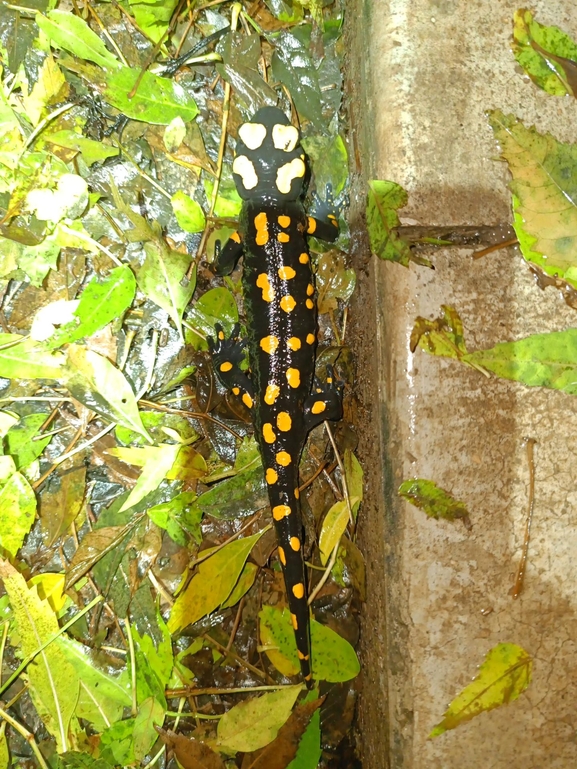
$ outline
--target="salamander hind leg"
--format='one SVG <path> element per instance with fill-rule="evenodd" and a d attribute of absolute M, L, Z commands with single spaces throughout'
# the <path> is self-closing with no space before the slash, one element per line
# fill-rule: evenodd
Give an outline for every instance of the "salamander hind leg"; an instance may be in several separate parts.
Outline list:
<path fill-rule="evenodd" d="M 244 358 L 244 351 L 245 343 L 239 336 L 240 327 L 238 323 L 234 327 L 231 335 L 227 338 L 221 325 L 215 323 L 216 339 L 212 337 L 207 338 L 216 373 L 223 386 L 242 398 L 243 403 L 250 409 L 253 404 L 253 389 L 249 377 L 241 370 L 240 365 Z"/>
<path fill-rule="evenodd" d="M 304 406 L 305 424 L 308 432 L 324 421 L 336 421 L 342 418 L 342 398 L 344 382 L 337 377 L 332 366 L 328 364 L 325 381 L 315 378 L 312 394 L 306 400 Z"/>

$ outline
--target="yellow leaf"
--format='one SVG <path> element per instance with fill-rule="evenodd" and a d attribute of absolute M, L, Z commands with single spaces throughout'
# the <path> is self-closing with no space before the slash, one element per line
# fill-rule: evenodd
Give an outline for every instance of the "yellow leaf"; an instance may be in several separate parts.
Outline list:
<path fill-rule="evenodd" d="M 435 726 L 429 736 L 435 737 L 470 720 L 482 712 L 494 709 L 517 699 L 530 684 L 532 672 L 532 659 L 522 647 L 514 644 L 501 643 L 491 649 L 480 667 L 477 677 L 453 700 L 440 723 Z"/>

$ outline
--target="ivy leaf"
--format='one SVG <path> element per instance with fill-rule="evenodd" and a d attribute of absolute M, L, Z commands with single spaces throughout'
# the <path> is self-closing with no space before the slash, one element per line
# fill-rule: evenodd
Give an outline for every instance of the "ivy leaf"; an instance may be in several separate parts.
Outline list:
<path fill-rule="evenodd" d="M 394 182 L 374 180 L 368 183 L 369 188 L 366 211 L 367 227 L 372 252 L 379 258 L 400 263 L 404 266 L 408 266 L 412 256 L 408 243 L 399 238 L 393 230 L 401 224 L 396 210 L 407 205 L 408 196 L 405 190 Z"/>
<path fill-rule="evenodd" d="M 184 591 L 177 597 L 168 622 L 170 633 L 177 633 L 218 608 L 230 595 L 241 574 L 249 554 L 266 529 L 254 535 L 231 542 L 200 563 L 198 570 Z"/>
<path fill-rule="evenodd" d="M 467 524 L 469 517 L 465 503 L 457 500 L 444 490 L 436 485 L 433 481 L 422 479 L 410 479 L 402 483 L 398 490 L 398 494 L 426 513 L 428 517 L 436 519 L 442 518 L 451 521 L 461 518 Z"/>
<path fill-rule="evenodd" d="M 274 740 L 280 728 L 285 724 L 289 717 L 293 706 L 302 688 L 302 684 L 283 688 L 275 692 L 270 692 L 254 698 L 239 703 L 224 714 L 219 721 L 217 729 L 217 745 L 221 750 L 251 752 L 263 747 Z"/>
<path fill-rule="evenodd" d="M 510 187 L 513 193 L 514 227 L 524 259 L 535 264 L 547 274 L 566 281 L 575 288 L 577 283 L 577 145 L 560 143 L 551 134 L 540 134 L 533 128 L 528 129 L 512 115 L 505 115 L 497 110 L 489 113 L 489 122 L 513 177 Z"/>
<path fill-rule="evenodd" d="M 577 98 L 577 46 L 573 40 L 559 28 L 554 26 L 544 26 L 535 21 L 530 10 L 520 9 L 514 15 L 513 50 L 516 60 L 537 86 L 552 95 L 564 96 L 568 93 Z"/>
<path fill-rule="evenodd" d="M 107 359 L 93 351 L 81 346 L 72 344 L 67 349 L 69 376 L 67 380 L 67 386 L 72 396 L 89 408 L 107 418 L 137 432 L 152 442 L 141 420 L 135 396 L 128 382 L 122 373 Z"/>
<path fill-rule="evenodd" d="M 441 722 L 436 725 L 429 736 L 435 737 L 468 721 L 480 714 L 516 700 L 526 689 L 531 682 L 532 670 L 532 657 L 521 647 L 515 644 L 501 643 L 490 649 L 475 679 L 452 701 Z"/>

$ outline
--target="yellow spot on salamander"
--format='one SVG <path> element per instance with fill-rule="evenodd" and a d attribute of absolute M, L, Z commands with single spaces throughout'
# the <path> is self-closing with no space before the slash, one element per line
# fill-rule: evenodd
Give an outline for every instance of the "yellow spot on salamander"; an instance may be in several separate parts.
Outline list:
<path fill-rule="evenodd" d="M 233 172 L 241 177 L 242 184 L 246 190 L 254 189 L 258 183 L 258 177 L 252 162 L 246 155 L 239 155 L 234 159 L 232 168 Z"/>
<path fill-rule="evenodd" d="M 303 252 L 299 257 L 299 262 L 303 264 L 307 264 L 309 261 L 309 254 Z"/>
<path fill-rule="evenodd" d="M 314 293 L 314 287 L 312 284 L 308 284 L 306 291 L 306 292 L 308 296 L 312 296 Z"/>
<path fill-rule="evenodd" d="M 275 124 L 272 129 L 272 134 L 273 144 L 275 148 L 288 152 L 293 150 L 298 142 L 299 138 L 299 133 L 297 128 L 291 125 Z"/>
<path fill-rule="evenodd" d="M 242 394 L 242 400 L 246 407 L 248 408 L 252 408 L 253 404 L 253 400 L 251 396 L 247 393 Z"/>
<path fill-rule="evenodd" d="M 316 338 L 314 334 L 310 333 L 309 333 L 306 338 L 306 342 L 311 345 L 314 344 Z"/>
<path fill-rule="evenodd" d="M 283 194 L 288 194 L 291 190 L 292 180 L 299 178 L 303 178 L 305 175 L 306 169 L 304 161 L 300 158 L 294 158 L 294 159 L 280 167 L 277 171 L 276 178 L 276 185 L 278 190 Z"/>
<path fill-rule="evenodd" d="M 302 652 L 299 650 L 297 650 L 297 652 L 299 659 L 307 661 L 308 660 L 310 655 L 306 654 L 306 655 Z"/>
<path fill-rule="evenodd" d="M 284 550 L 280 545 L 278 548 L 279 559 L 284 567 L 285 565 L 286 567 L 286 556 Z"/>
<path fill-rule="evenodd" d="M 296 615 L 291 613 L 291 620 L 293 627 L 294 631 L 298 630 L 298 621 Z"/>
<path fill-rule="evenodd" d="M 256 230 L 255 241 L 257 245 L 261 246 L 266 244 L 269 240 L 268 227 L 268 219 L 266 213 L 261 212 L 255 216 L 254 223 Z"/>
<path fill-rule="evenodd" d="M 296 598 L 301 599 L 304 597 L 304 584 L 302 583 L 298 583 L 293 586 L 292 590 L 293 594 Z"/>
<path fill-rule="evenodd" d="M 308 219 L 307 233 L 309 234 L 313 234 L 316 230 L 317 226 L 316 220 L 312 217 L 309 216 Z"/>
<path fill-rule="evenodd" d="M 240 244 L 241 240 L 241 238 L 238 232 L 235 232 L 231 234 L 230 239 L 237 243 L 238 244 Z"/>
<path fill-rule="evenodd" d="M 282 280 L 289 280 L 295 277 L 296 273 L 292 267 L 288 266 L 284 266 L 279 268 L 278 272 L 279 276 Z"/>
<path fill-rule="evenodd" d="M 248 122 L 241 125 L 238 130 L 238 134 L 241 140 L 249 150 L 254 150 L 260 148 L 266 136 L 267 130 L 263 124 L 259 123 L 252 123 Z"/>
<path fill-rule="evenodd" d="M 287 341 L 287 345 L 292 351 L 296 351 L 300 349 L 301 347 L 301 342 L 299 338 L 297 337 L 290 337 Z"/>
<path fill-rule="evenodd" d="M 272 511 L 273 517 L 276 521 L 279 521 L 286 517 L 290 516 L 291 510 L 289 506 L 285 505 L 279 505 L 274 507 L 273 507 Z"/>
<path fill-rule="evenodd" d="M 288 412 L 280 412 L 277 416 L 277 426 L 280 431 L 286 432 L 290 430 L 292 425 L 292 420 Z"/>
<path fill-rule="evenodd" d="M 294 299 L 291 295 L 287 295 L 282 297 L 280 304 L 281 308 L 287 313 L 291 313 L 296 305 L 296 301 Z"/>
<path fill-rule="evenodd" d="M 276 483 L 278 479 L 278 473 L 272 468 L 268 468 L 265 475 L 267 483 L 270 485 L 272 485 Z"/>
<path fill-rule="evenodd" d="M 275 442 L 276 438 L 276 434 L 275 434 L 271 423 L 265 423 L 262 430 L 264 439 L 267 443 L 271 444 Z"/>
<path fill-rule="evenodd" d="M 269 384 L 266 389 L 264 397 L 264 400 L 267 405 L 273 405 L 278 397 L 280 393 L 280 389 L 278 385 L 274 384 Z"/>
<path fill-rule="evenodd" d="M 272 302 L 275 296 L 275 292 L 270 283 L 268 275 L 265 273 L 261 273 L 258 277 L 256 282 L 256 286 L 262 290 L 262 297 L 264 301 L 268 302 Z"/>
<path fill-rule="evenodd" d="M 300 371 L 295 368 L 288 368 L 286 372 L 286 376 L 288 383 L 291 388 L 298 388 L 300 385 Z"/>
<path fill-rule="evenodd" d="M 218 339 L 220 340 L 224 340 L 225 336 L 223 331 L 222 330 L 218 332 Z"/>
<path fill-rule="evenodd" d="M 294 495 L 295 493 L 295 498 L 298 499 L 300 498 L 300 491 L 298 487 L 296 487 L 295 490 Z"/>
<path fill-rule="evenodd" d="M 307 308 L 309 309 L 313 309 L 314 307 L 314 303 L 311 299 L 307 299 L 305 303 Z"/>
<path fill-rule="evenodd" d="M 277 236 L 277 238 L 278 242 L 283 243 L 287 243 L 290 241 L 290 237 L 288 233 L 282 232 L 280 232 Z"/>
<path fill-rule="evenodd" d="M 278 347 L 279 343 L 279 339 L 275 336 L 270 335 L 261 339 L 260 346 L 266 353 L 273 354 Z"/>
<path fill-rule="evenodd" d="M 292 550 L 296 552 L 300 550 L 301 544 L 301 543 L 298 537 L 294 536 L 290 538 L 290 545 L 292 549 Z"/>
<path fill-rule="evenodd" d="M 224 373 L 228 372 L 228 371 L 232 370 L 233 366 L 233 364 L 232 363 L 227 361 L 228 362 L 223 362 L 220 366 L 220 371 Z"/>
<path fill-rule="evenodd" d="M 285 451 L 281 451 L 276 454 L 276 460 L 279 465 L 286 467 L 291 463 L 291 456 Z"/>
<path fill-rule="evenodd" d="M 278 218 L 278 223 L 281 227 L 286 228 L 288 228 L 290 224 L 291 220 L 289 216 L 285 215 L 279 215 Z"/>
<path fill-rule="evenodd" d="M 238 387 L 233 387 L 232 390 L 233 394 L 237 396 L 240 394 L 240 388 Z"/>
<path fill-rule="evenodd" d="M 326 410 L 326 403 L 322 401 L 316 401 L 311 408 L 311 412 L 315 414 L 319 414 Z"/>

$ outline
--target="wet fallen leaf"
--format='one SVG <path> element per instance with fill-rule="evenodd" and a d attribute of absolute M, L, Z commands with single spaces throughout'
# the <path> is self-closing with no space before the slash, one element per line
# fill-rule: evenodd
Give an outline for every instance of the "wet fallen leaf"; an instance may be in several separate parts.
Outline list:
<path fill-rule="evenodd" d="M 435 737 L 470 720 L 482 712 L 494 709 L 517 699 L 526 689 L 531 681 L 532 669 L 532 659 L 528 653 L 516 644 L 500 643 L 491 649 L 483 662 L 475 679 L 453 700 L 440 723 L 435 726 L 429 736 Z"/>
<path fill-rule="evenodd" d="M 35 494 L 26 478 L 19 472 L 17 472 L 12 457 L 0 457 L 0 548 L 12 557 L 16 556 L 35 520 L 37 504 Z"/>
<path fill-rule="evenodd" d="M 387 181 L 371 180 L 369 186 L 366 211 L 367 225 L 372 252 L 381 259 L 395 261 L 407 267 L 411 259 L 411 252 L 408 244 L 397 236 L 394 230 L 400 223 L 397 210 L 407 204 L 408 196 L 405 190 L 396 183 Z"/>
<path fill-rule="evenodd" d="M 207 745 L 199 741 L 168 730 L 157 729 L 161 739 L 174 754 L 183 769 L 225 769 L 225 765 L 221 757 L 216 753 Z"/>
<path fill-rule="evenodd" d="M 280 729 L 287 721 L 291 713 L 292 708 L 302 688 L 302 685 L 284 687 L 274 692 L 268 692 L 260 696 L 241 702 L 225 713 L 218 723 L 217 732 L 217 745 L 224 750 L 231 751 L 253 752 L 273 741 L 276 737 Z"/>
<path fill-rule="evenodd" d="M 544 26 L 535 21 L 531 10 L 521 9 L 514 13 L 514 36 L 512 48 L 516 59 L 523 69 L 540 88 L 553 95 L 564 96 L 568 93 L 577 97 L 577 46 L 573 40 L 559 28 L 554 26 Z"/>
<path fill-rule="evenodd" d="M 451 521 L 462 519 L 467 522 L 469 517 L 466 505 L 438 486 L 432 481 L 424 479 L 410 479 L 402 483 L 398 490 L 398 494 L 426 513 L 428 517 L 436 519 L 443 519 Z"/>
<path fill-rule="evenodd" d="M 324 518 L 319 539 L 319 544 L 322 566 L 326 565 L 334 548 L 340 540 L 345 531 L 350 519 L 349 509 L 346 500 L 339 500 L 329 510 Z M 361 501 L 357 498 L 350 498 L 351 507 Z"/>
<path fill-rule="evenodd" d="M 323 701 L 317 694 L 314 700 L 297 705 L 291 714 L 287 722 L 281 727 L 276 738 L 270 743 L 259 751 L 246 754 L 243 758 L 241 769 L 287 769 L 291 764 L 297 753 L 299 745 L 313 715 L 320 707 Z M 320 731 L 319 729 L 316 760 L 320 757 Z"/>
<path fill-rule="evenodd" d="M 66 573 L 66 589 L 73 585 L 78 579 L 89 571 L 102 557 L 120 544 L 130 531 L 133 524 L 128 524 L 124 526 L 115 526 L 103 527 L 87 533 L 82 540 L 71 561 Z"/>
<path fill-rule="evenodd" d="M 348 302 L 354 290 L 356 283 L 356 278 L 354 270 L 346 269 L 344 260 L 341 254 L 337 252 L 331 251 L 321 255 L 317 262 L 316 280 L 318 313 L 322 314 L 338 308 L 337 300 Z"/>
<path fill-rule="evenodd" d="M 69 527 L 79 514 L 82 508 L 86 487 L 86 467 L 82 459 L 77 456 L 63 462 L 58 469 L 57 477 L 52 477 L 48 488 L 44 490 L 40 500 L 40 513 L 43 534 L 47 546 L 51 546 Z"/>
<path fill-rule="evenodd" d="M 185 590 L 178 596 L 172 609 L 168 624 L 171 633 L 177 633 L 218 608 L 230 595 L 244 567 L 245 562 L 253 546 L 264 533 L 264 529 L 252 536 L 236 540 L 221 548 L 215 553 L 199 564 L 198 570 Z"/>
<path fill-rule="evenodd" d="M 539 134 L 534 127 L 528 129 L 512 115 L 505 115 L 497 110 L 489 113 L 489 122 L 513 177 L 509 187 L 513 193 L 514 227 L 524 259 L 535 264 L 546 273 L 561 278 L 577 288 L 577 237 L 577 190 L 575 183 L 577 172 L 577 145 L 559 142 L 550 134 Z"/>

